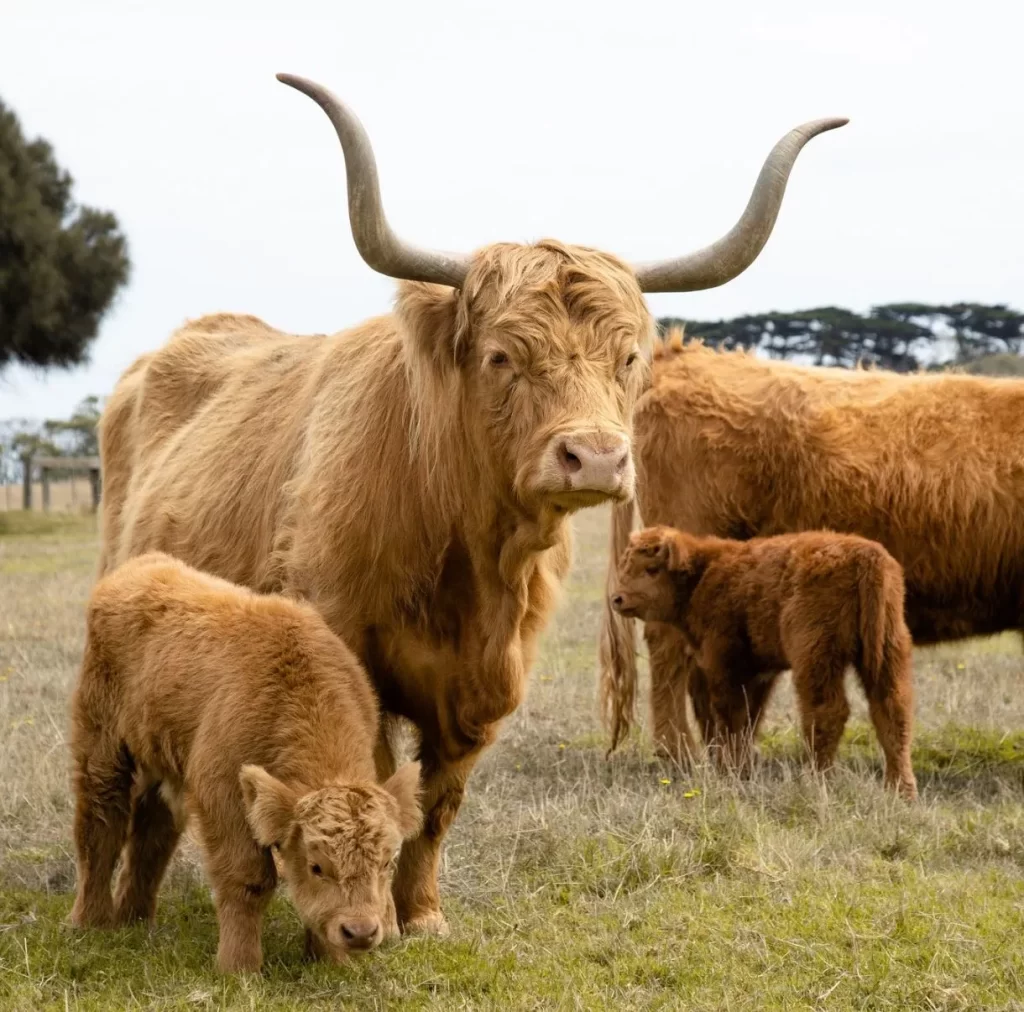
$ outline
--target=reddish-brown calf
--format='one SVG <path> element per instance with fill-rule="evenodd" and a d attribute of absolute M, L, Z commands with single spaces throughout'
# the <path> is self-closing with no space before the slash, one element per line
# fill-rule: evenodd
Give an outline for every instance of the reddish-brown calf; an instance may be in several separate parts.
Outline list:
<path fill-rule="evenodd" d="M 159 885 L 189 815 L 197 824 L 216 901 L 220 933 L 217 964 L 225 972 L 260 969 L 262 914 L 281 875 L 306 928 L 307 952 L 341 961 L 349 952 L 369 949 L 398 930 L 390 883 L 402 841 L 420 831 L 419 763 L 406 763 L 382 786 L 377 782 L 373 751 L 379 728 L 378 706 L 365 671 L 312 607 L 277 596 L 259 595 L 190 568 L 160 552 L 135 557 L 99 581 L 90 598 L 85 656 L 73 699 L 71 737 L 76 805 L 74 830 L 78 870 L 77 895 L 71 917 L 76 926 L 109 926 L 153 917 Z M 123 864 L 113 897 L 110 880 L 123 849 Z"/>
<path fill-rule="evenodd" d="M 781 672 L 791 667 L 806 743 L 816 767 L 831 766 L 850 711 L 843 686 L 846 666 L 854 665 L 868 699 L 870 716 L 885 757 L 885 782 L 908 798 L 916 798 L 917 789 L 910 759 L 912 712 L 911 639 L 903 618 L 904 585 L 901 567 L 880 544 L 855 536 L 811 532 L 745 541 L 695 537 L 670 528 L 652 527 L 633 534 L 619 562 L 617 586 L 611 590 L 611 605 L 620 615 L 671 624 L 681 631 L 707 681 L 713 733 L 728 761 L 742 760 L 760 722 L 770 694 Z"/>

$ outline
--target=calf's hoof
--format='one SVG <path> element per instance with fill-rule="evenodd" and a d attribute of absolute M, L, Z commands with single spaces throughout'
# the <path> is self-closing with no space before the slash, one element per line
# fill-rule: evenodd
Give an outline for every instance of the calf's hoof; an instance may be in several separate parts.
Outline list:
<path fill-rule="evenodd" d="M 903 799 L 909 802 L 913 802 L 917 800 L 918 796 L 918 790 L 915 778 L 890 781 L 887 785 L 890 789 L 896 790 Z"/>
<path fill-rule="evenodd" d="M 246 973 L 260 973 L 263 960 L 259 957 L 230 955 L 218 955 L 217 962 L 217 968 L 219 973 L 227 975 Z"/>
<path fill-rule="evenodd" d="M 417 935 L 428 935 L 442 938 L 447 936 L 450 932 L 450 927 L 441 910 L 430 910 L 415 913 L 402 924 L 402 934 Z"/>
<path fill-rule="evenodd" d="M 113 911 L 91 911 L 82 909 L 76 905 L 67 918 L 67 924 L 76 929 L 109 929 L 115 926 Z"/>

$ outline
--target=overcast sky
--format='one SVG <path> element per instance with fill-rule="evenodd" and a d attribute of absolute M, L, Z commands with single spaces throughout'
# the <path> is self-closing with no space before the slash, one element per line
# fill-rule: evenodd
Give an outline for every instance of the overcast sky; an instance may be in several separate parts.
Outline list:
<path fill-rule="evenodd" d="M 797 162 L 774 234 L 755 265 L 729 285 L 709 292 L 651 297 L 654 312 L 701 319 L 831 304 L 860 309 L 893 300 L 1006 302 L 1024 307 L 1024 122 L 1020 65 L 1024 9 L 1005 0 L 964 3 L 794 0 L 735 2 L 556 0 L 395 2 L 178 0 L 172 5 L 71 0 L 1 0 L 0 97 L 16 111 L 28 136 L 45 136 L 75 179 L 77 200 L 115 211 L 129 237 L 134 274 L 92 348 L 91 365 L 70 372 L 9 370 L 0 377 L 0 416 L 60 417 L 89 392 L 106 395 L 133 357 L 162 343 L 186 318 L 217 310 L 254 312 L 282 330 L 335 331 L 390 307 L 394 283 L 375 274 L 358 258 L 347 226 L 341 152 L 327 118 L 309 99 L 274 81 L 278 70 L 309 76 L 333 89 L 359 115 L 375 144 L 385 206 L 396 232 L 414 242 L 459 251 L 499 240 L 526 241 L 551 236 L 639 259 L 676 255 L 716 238 L 734 224 L 769 148 L 790 128 L 814 117 L 849 115 L 850 125 L 811 141 Z"/>

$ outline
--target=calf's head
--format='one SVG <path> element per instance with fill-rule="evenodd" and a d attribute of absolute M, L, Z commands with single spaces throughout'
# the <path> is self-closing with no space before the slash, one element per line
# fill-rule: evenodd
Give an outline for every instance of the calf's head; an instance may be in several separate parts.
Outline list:
<path fill-rule="evenodd" d="M 674 583 L 670 571 L 674 553 L 674 541 L 663 528 L 650 528 L 633 534 L 618 563 L 616 585 L 610 596 L 612 608 L 621 615 L 644 620 L 668 622 L 675 618 L 676 600 Z"/>
<path fill-rule="evenodd" d="M 639 618 L 644 621 L 672 622 L 678 620 L 694 588 L 702 576 L 708 560 L 705 552 L 695 539 L 681 532 L 665 527 L 652 527 L 633 533 L 618 563 L 616 585 L 609 596 L 612 608 L 625 617 Z"/>
<path fill-rule="evenodd" d="M 634 492 L 634 470 L 630 447 L 632 406 L 647 380 L 646 352 L 653 324 L 641 293 L 691 291 L 721 286 L 754 262 L 773 229 L 791 169 L 804 143 L 821 132 L 843 125 L 846 119 L 815 120 L 795 129 L 778 142 L 766 160 L 745 211 L 733 229 L 715 243 L 680 258 L 630 265 L 599 251 L 547 241 L 528 246 L 503 244 L 487 247 L 470 256 L 417 248 L 397 238 L 384 216 L 372 146 L 359 120 L 324 87 L 289 74 L 278 78 L 316 101 L 328 116 L 340 140 L 346 163 L 350 222 L 356 247 L 373 270 L 414 284 L 402 286 L 397 308 L 413 352 L 408 358 L 414 388 L 418 453 L 433 462 L 458 453 L 467 454 L 521 505 L 566 511 L 608 500 L 628 500 Z"/>
<path fill-rule="evenodd" d="M 406 763 L 385 784 L 365 783 L 332 784 L 302 795 L 258 766 L 243 766 L 240 777 L 248 821 L 257 843 L 276 849 L 276 863 L 300 917 L 315 939 L 315 950 L 341 962 L 350 953 L 369 950 L 397 929 L 390 885 L 402 841 L 418 833 L 423 819 L 419 799 L 419 762 Z"/>

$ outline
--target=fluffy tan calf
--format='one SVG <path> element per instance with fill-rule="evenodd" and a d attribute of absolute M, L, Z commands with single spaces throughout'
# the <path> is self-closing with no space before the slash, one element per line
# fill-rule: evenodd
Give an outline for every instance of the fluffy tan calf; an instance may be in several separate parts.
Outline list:
<path fill-rule="evenodd" d="M 671 624 L 680 630 L 708 684 L 712 730 L 732 759 L 755 732 L 780 672 L 791 667 L 807 746 L 820 769 L 832 765 L 849 713 L 843 678 L 848 664 L 855 667 L 868 699 L 870 717 L 885 756 L 885 782 L 910 799 L 918 793 L 910 759 L 912 713 L 911 638 L 903 618 L 904 585 L 901 567 L 880 544 L 855 536 L 811 532 L 745 541 L 696 537 L 662 526 L 634 533 L 619 562 L 617 586 L 611 590 L 611 606 L 621 615 Z"/>
<path fill-rule="evenodd" d="M 98 582 L 90 599 L 85 656 L 72 704 L 71 742 L 76 806 L 74 830 L 79 877 L 71 921 L 78 926 L 109 926 L 153 917 L 159 884 L 189 815 L 198 827 L 221 928 L 217 963 L 222 971 L 258 970 L 261 965 L 261 917 L 281 874 L 306 928 L 307 952 L 341 961 L 349 952 L 369 949 L 398 930 L 390 885 L 401 842 L 420 830 L 419 763 L 405 763 L 382 787 L 376 779 L 373 749 L 379 728 L 377 703 L 364 670 L 311 607 L 274 596 L 259 595 L 190 568 L 162 553 L 135 557 Z M 110 878 L 123 850 L 123 863 L 113 897 Z"/>

